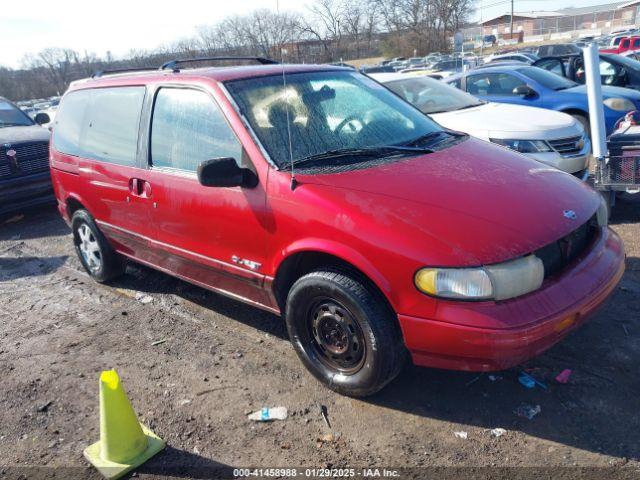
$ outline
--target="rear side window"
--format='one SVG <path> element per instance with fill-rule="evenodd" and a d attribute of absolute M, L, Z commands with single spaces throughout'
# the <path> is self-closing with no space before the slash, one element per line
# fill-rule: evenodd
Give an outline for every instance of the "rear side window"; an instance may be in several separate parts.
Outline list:
<path fill-rule="evenodd" d="M 242 160 L 242 147 L 227 123 L 221 111 L 208 94 L 199 90 L 176 88 L 162 88 L 158 92 L 155 100 L 151 131 L 151 164 L 156 167 L 163 167 L 195 172 L 202 161 L 224 157 L 232 157 L 240 164 Z"/>
<path fill-rule="evenodd" d="M 492 95 L 509 96 L 514 95 L 513 91 L 515 88 L 525 84 L 521 80 L 509 74 L 503 73 L 488 73 L 490 74 L 468 76 L 467 81 L 467 91 L 472 94 L 481 95 Z"/>
<path fill-rule="evenodd" d="M 91 158 L 121 165 L 135 165 L 139 124 L 143 100 L 145 91 L 143 87 L 124 87 L 111 89 L 97 89 L 93 91 L 84 144 L 84 149 Z"/>
<path fill-rule="evenodd" d="M 83 156 L 81 145 L 81 132 L 86 124 L 85 117 L 90 100 L 91 94 L 91 90 L 81 90 L 70 93 L 64 97 L 55 120 L 53 132 L 53 144 L 55 149 L 60 152 L 70 155 L 79 156 Z"/>
<path fill-rule="evenodd" d="M 69 94 L 64 100 L 57 116 L 54 131 L 54 147 L 60 152 L 115 164 L 131 166 L 135 165 L 137 153 L 138 133 L 141 113 L 145 92 L 145 87 L 118 87 L 76 91 Z"/>

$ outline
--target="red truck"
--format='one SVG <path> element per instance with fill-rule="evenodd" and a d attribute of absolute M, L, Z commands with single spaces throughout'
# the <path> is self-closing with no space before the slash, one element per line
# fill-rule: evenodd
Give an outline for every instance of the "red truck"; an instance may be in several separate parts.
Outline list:
<path fill-rule="evenodd" d="M 623 37 L 620 41 L 617 46 L 613 48 L 603 49 L 600 50 L 600 53 L 606 53 L 619 54 L 631 50 L 640 50 L 640 36 L 631 36 L 629 37 Z"/>

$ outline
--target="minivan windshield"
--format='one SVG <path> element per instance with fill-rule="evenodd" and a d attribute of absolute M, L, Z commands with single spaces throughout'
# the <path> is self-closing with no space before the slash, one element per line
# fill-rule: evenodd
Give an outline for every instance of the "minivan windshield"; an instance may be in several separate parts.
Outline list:
<path fill-rule="evenodd" d="M 427 77 L 409 77 L 395 80 L 384 83 L 388 88 L 421 110 L 423 113 L 430 114 L 453 111 L 482 105 L 484 102 L 467 93 L 446 84 L 440 81 Z"/>
<path fill-rule="evenodd" d="M 339 152 L 343 159 L 346 151 L 358 152 L 358 158 L 365 158 L 362 154 L 382 156 L 394 154 L 414 155 L 418 153 L 417 143 L 422 139 L 442 140 L 440 133 L 446 135 L 440 126 L 384 87 L 371 79 L 357 72 L 335 71 L 298 73 L 245 79 L 226 82 L 226 86 L 272 160 L 280 167 L 291 162 L 301 162 L 311 158 L 327 161 L 332 152 Z M 405 148 L 401 146 L 415 144 L 415 148 Z M 431 144 L 420 144 L 426 150 Z"/>
<path fill-rule="evenodd" d="M 9 102 L 0 99 L 0 128 L 14 126 L 29 126 L 35 124 L 26 114 Z"/>

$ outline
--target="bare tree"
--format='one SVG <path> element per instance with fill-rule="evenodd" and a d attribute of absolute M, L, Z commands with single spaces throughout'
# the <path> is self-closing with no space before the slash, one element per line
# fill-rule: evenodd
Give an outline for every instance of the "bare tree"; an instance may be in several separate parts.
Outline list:
<path fill-rule="evenodd" d="M 71 79 L 72 64 L 79 63 L 78 53 L 72 50 L 60 48 L 47 48 L 35 55 L 27 55 L 22 59 L 22 64 L 28 68 L 43 71 L 48 77 L 51 83 L 55 88 L 57 92 L 64 92 L 66 89 Z"/>
<path fill-rule="evenodd" d="M 356 58 L 373 54 L 411 55 L 415 49 L 420 54 L 448 48 L 450 36 L 469 18 L 476 0 L 313 0 L 306 14 L 290 12 L 275 12 L 265 9 L 227 17 L 214 24 L 198 26 L 194 35 L 150 50 L 131 50 L 122 59 L 115 59 L 109 51 L 104 59 L 88 51 L 80 53 L 66 48 L 47 48 L 38 53 L 25 56 L 22 60 L 22 68 L 17 70 L 0 67 L 0 95 L 13 99 L 38 98 L 64 93 L 71 81 L 91 75 L 96 70 L 158 66 L 167 61 L 178 57 L 189 58 L 205 55 L 259 55 L 280 59 L 283 49 L 291 50 L 286 61 L 317 62 Z"/>
<path fill-rule="evenodd" d="M 309 8 L 310 18 L 306 19 L 304 30 L 314 36 L 317 40 L 321 41 L 326 51 L 332 60 L 341 54 L 342 27 L 344 27 L 344 8 L 340 0 L 316 0 Z"/>

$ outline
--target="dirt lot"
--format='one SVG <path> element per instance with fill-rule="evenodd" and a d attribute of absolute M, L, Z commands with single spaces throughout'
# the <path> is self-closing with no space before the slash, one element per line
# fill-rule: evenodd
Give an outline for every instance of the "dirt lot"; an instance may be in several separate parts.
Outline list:
<path fill-rule="evenodd" d="M 288 343 L 281 319 L 145 268 L 131 265 L 125 277 L 106 287 L 94 283 L 82 270 L 73 250 L 69 230 L 52 208 L 0 222 L 0 366 L 2 373 L 0 404 L 0 478 L 99 478 L 83 459 L 81 450 L 98 439 L 98 376 L 101 369 L 116 368 L 141 419 L 167 441 L 168 448 L 134 473 L 139 477 L 168 476 L 186 478 L 231 477 L 235 467 L 410 467 L 401 476 L 420 478 L 466 477 L 494 473 L 493 478 L 523 477 L 537 470 L 525 467 L 554 467 L 540 478 L 602 477 L 637 478 L 640 473 L 640 240 L 640 197 L 615 208 L 612 227 L 624 238 L 628 255 L 626 276 L 610 302 L 589 324 L 527 366 L 549 387 L 528 390 L 517 382 L 517 370 L 501 372 L 498 377 L 409 367 L 381 393 L 364 401 L 341 397 L 321 387 L 303 368 Z M 248 421 L 245 414 L 262 407 L 283 405 L 289 408 L 289 419 L 268 424 Z M 541 406 L 541 413 L 530 421 L 513 413 L 522 403 Z M 569 385 L 556 384 L 552 378 L 565 368 L 574 370 Z M 327 406 L 331 431 L 320 416 L 320 405 Z M 497 439 L 488 430 L 502 427 L 508 431 Z M 457 438 L 453 432 L 467 431 L 468 439 Z M 478 467 L 454 470 L 426 467 Z M 490 471 L 483 467 L 514 467 Z M 139 292 L 153 299 L 141 301 Z"/>

